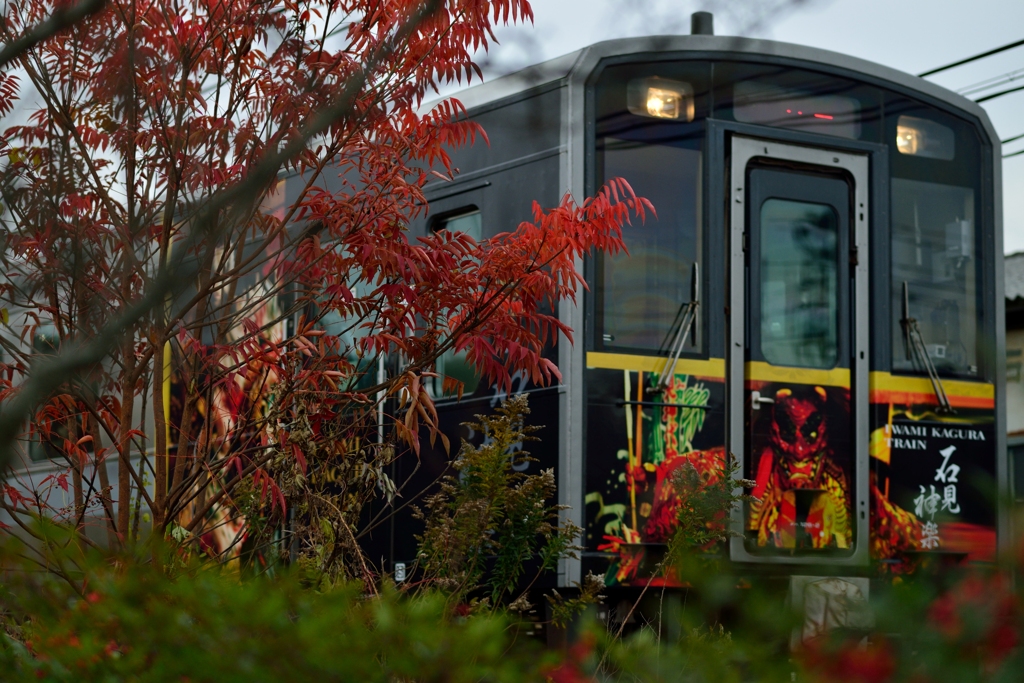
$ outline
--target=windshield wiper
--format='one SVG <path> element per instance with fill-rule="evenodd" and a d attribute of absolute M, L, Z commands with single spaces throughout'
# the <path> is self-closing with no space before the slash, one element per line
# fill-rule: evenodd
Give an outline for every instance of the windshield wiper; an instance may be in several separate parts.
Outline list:
<path fill-rule="evenodd" d="M 699 303 L 699 272 L 698 265 L 695 261 L 692 270 L 692 294 L 691 301 L 682 305 L 666 338 L 672 337 L 672 341 L 668 346 L 670 356 L 662 370 L 656 385 L 647 389 L 647 393 L 656 393 L 665 391 L 670 385 L 675 373 L 675 369 L 684 346 L 689 338 L 696 316 Z"/>
<path fill-rule="evenodd" d="M 904 331 L 905 341 L 907 348 L 907 360 L 917 359 L 926 369 L 939 405 L 939 413 L 955 414 L 956 410 L 952 407 L 937 371 L 928 354 L 919 326 L 918 321 L 910 316 L 908 283 L 903 281 L 903 317 L 901 321 Z"/>

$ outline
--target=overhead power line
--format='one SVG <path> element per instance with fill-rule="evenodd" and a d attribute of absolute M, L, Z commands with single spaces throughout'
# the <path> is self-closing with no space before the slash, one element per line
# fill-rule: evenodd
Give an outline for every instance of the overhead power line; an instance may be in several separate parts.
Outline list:
<path fill-rule="evenodd" d="M 1017 135 L 1001 140 L 1001 144 L 1004 145 L 1024 138 L 1024 133 Z M 1023 149 L 1007 154 L 1002 155 L 1002 158 L 1006 158 L 1018 156 L 1024 154 L 1024 149 Z"/>
<path fill-rule="evenodd" d="M 919 77 L 925 77 L 959 66 L 1011 49 L 1024 45 L 1024 40 L 1020 40 L 967 58 L 918 74 Z"/>
<path fill-rule="evenodd" d="M 994 93 L 976 99 L 975 102 L 980 103 L 1008 94 L 1019 91 L 1024 90 L 1024 85 L 1019 86 Z"/>
<path fill-rule="evenodd" d="M 1017 70 L 995 77 L 991 77 L 968 86 L 963 87 L 957 90 L 958 93 L 965 96 L 976 94 L 1000 86 L 1005 85 L 1019 79 L 1024 78 L 1024 69 L 1017 69 Z"/>

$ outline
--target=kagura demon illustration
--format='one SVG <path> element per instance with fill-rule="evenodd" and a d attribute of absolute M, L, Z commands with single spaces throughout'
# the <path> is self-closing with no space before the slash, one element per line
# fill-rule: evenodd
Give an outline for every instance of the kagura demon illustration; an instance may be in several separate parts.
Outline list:
<path fill-rule="evenodd" d="M 830 443 L 826 390 L 821 387 L 780 388 L 775 392 L 767 434 L 760 432 L 753 443 L 761 449 L 756 467 L 756 487 L 752 493 L 757 500 L 750 507 L 749 530 L 757 532 L 757 545 L 781 548 L 849 548 L 852 540 L 851 508 L 847 473 L 835 461 Z"/>

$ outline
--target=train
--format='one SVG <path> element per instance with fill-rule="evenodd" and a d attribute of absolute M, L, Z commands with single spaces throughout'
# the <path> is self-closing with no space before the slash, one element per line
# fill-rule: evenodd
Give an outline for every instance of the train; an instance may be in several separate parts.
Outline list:
<path fill-rule="evenodd" d="M 552 586 L 569 587 L 589 573 L 601 575 L 610 590 L 650 585 L 671 533 L 678 503 L 671 483 L 681 467 L 748 480 L 750 499 L 735 508 L 725 560 L 745 572 L 780 577 L 840 577 L 867 592 L 872 578 L 909 571 L 929 560 L 990 563 L 1008 542 L 1006 432 L 1000 142 L 981 106 L 926 80 L 854 57 L 788 43 L 712 34 L 709 17 L 694 15 L 694 33 L 605 41 L 457 93 L 470 118 L 482 125 L 490 141 L 450 152 L 458 177 L 426 185 L 429 213 L 409 226 L 412 233 L 462 229 L 478 240 L 512 229 L 529 214 L 531 200 L 554 207 L 563 195 L 590 197 L 611 178 L 623 178 L 655 207 L 657 215 L 623 229 L 627 254 L 594 254 L 577 263 L 589 286 L 577 304 L 562 302 L 557 315 L 576 332 L 575 343 L 560 342 L 550 351 L 563 376 L 558 386 L 537 386 L 517 376 L 510 393 L 528 393 L 539 441 L 529 444 L 534 460 L 522 467 L 554 468 L 565 516 L 584 529 L 580 557 L 562 560 Z M 498 406 L 508 393 L 479 380 L 459 355 L 448 353 L 436 370 L 467 383 L 462 400 L 436 394 L 440 420 L 452 439 L 473 438 L 463 423 Z M 415 563 L 414 520 L 397 513 L 366 540 L 389 572 Z M 425 488 L 445 471 L 451 455 L 427 449 L 417 464 L 396 462 L 394 480 Z"/>

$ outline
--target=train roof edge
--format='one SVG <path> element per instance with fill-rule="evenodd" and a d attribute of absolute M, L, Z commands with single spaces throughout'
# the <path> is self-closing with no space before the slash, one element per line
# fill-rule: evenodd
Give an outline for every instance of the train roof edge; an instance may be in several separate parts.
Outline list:
<path fill-rule="evenodd" d="M 928 80 L 864 59 L 824 49 L 777 41 L 730 36 L 690 35 L 663 35 L 615 39 L 599 42 L 572 52 L 458 91 L 426 103 L 423 109 L 428 110 L 438 102 L 451 97 L 457 98 L 467 109 L 475 109 L 513 97 L 545 85 L 565 80 L 578 73 L 585 78 L 602 59 L 632 54 L 676 52 L 700 52 L 739 55 L 757 55 L 820 64 L 907 89 L 954 107 L 978 119 L 994 145 L 999 145 L 999 138 L 984 108 L 972 100 Z"/>

